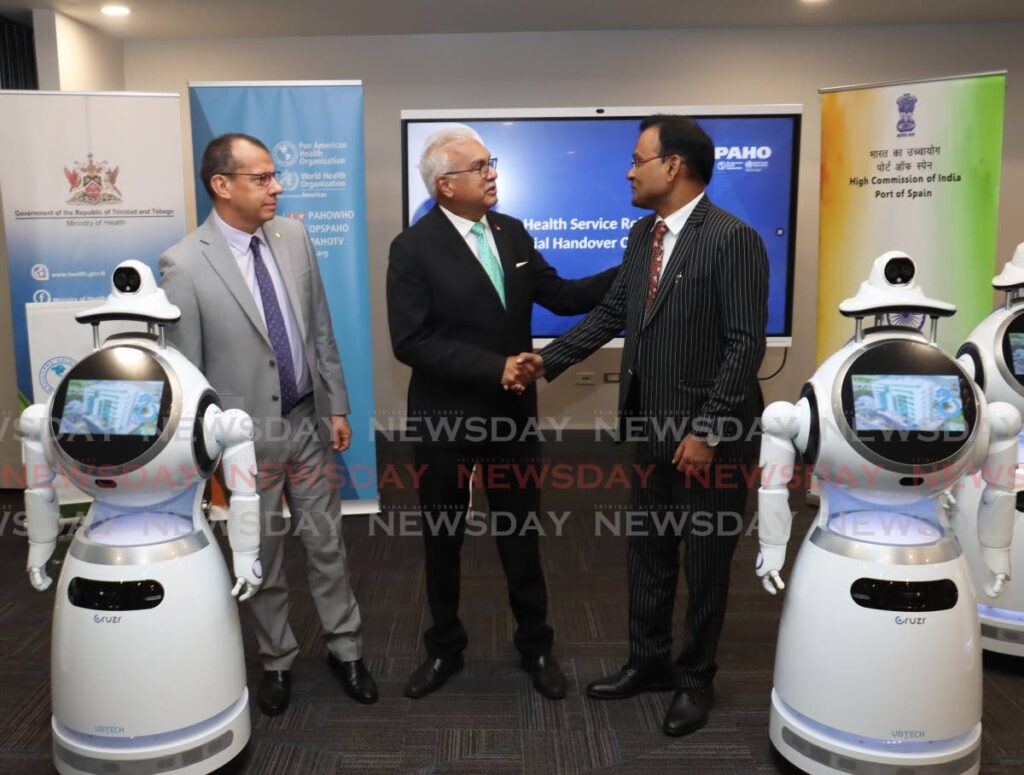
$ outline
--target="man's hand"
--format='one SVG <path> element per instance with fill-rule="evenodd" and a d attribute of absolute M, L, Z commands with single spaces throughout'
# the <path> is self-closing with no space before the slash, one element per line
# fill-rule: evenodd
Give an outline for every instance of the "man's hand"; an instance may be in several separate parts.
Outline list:
<path fill-rule="evenodd" d="M 715 453 L 714 448 L 710 447 L 703 441 L 692 434 L 688 434 L 680 443 L 672 458 L 672 462 L 681 473 L 688 476 L 702 476 L 708 472 Z"/>
<path fill-rule="evenodd" d="M 351 442 L 352 430 L 350 425 L 346 417 L 342 415 L 331 415 L 331 440 L 333 450 L 337 452 L 345 452 L 349 447 Z"/>
<path fill-rule="evenodd" d="M 509 356 L 506 360 L 505 368 L 502 378 L 501 383 L 504 390 L 511 390 L 518 394 L 523 393 L 528 386 L 544 375 L 543 360 L 539 354 L 528 352 L 524 352 L 516 356 Z"/>

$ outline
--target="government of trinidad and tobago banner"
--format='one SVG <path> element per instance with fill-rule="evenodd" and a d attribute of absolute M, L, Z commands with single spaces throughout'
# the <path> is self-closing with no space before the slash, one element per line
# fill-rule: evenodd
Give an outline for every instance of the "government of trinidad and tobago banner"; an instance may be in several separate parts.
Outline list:
<path fill-rule="evenodd" d="M 46 400 L 68 369 L 92 348 L 82 350 L 80 331 L 61 331 L 78 325 L 71 315 L 40 315 L 53 330 L 30 332 L 26 305 L 102 298 L 109 293 L 112 269 L 126 259 L 138 259 L 152 267 L 156 276 L 158 255 L 185 236 L 179 94 L 160 94 L 0 91 L 0 189 L 11 292 L 14 346 L 19 397 L 22 404 Z M 29 333 L 38 349 L 36 368 L 30 366 Z"/>
<path fill-rule="evenodd" d="M 903 250 L 916 261 L 919 282 L 929 296 L 957 304 L 957 314 L 940 327 L 939 344 L 953 353 L 992 306 L 1004 115 L 1005 71 L 915 82 L 822 90 L 822 123 L 817 358 L 819 363 L 844 344 L 853 333 L 851 322 L 838 314 L 838 303 L 856 292 L 876 257 L 889 250 Z"/>
<path fill-rule="evenodd" d="M 317 254 L 348 389 L 353 437 L 349 450 L 337 456 L 339 471 L 332 474 L 332 484 L 339 485 L 345 513 L 377 513 L 379 508 L 374 419 L 363 129 L 363 89 L 359 81 L 311 81 L 307 82 L 244 82 L 190 83 L 189 88 L 197 213 L 200 223 L 208 216 L 212 205 L 202 185 L 198 170 L 203 149 L 213 137 L 228 132 L 242 132 L 259 138 L 269 148 L 284 191 L 278 196 L 277 215 L 303 221 Z"/>

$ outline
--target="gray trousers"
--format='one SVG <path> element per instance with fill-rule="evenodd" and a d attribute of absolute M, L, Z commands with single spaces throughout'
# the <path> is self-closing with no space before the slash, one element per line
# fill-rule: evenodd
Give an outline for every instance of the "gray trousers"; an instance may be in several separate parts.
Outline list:
<path fill-rule="evenodd" d="M 284 540 L 287 535 L 297 532 L 305 548 L 309 586 L 330 652 L 342 662 L 361 658 L 362 643 L 360 611 L 350 584 L 341 527 L 340 499 L 326 472 L 334 459 L 317 434 L 314 401 L 308 399 L 299 403 L 285 418 L 284 429 L 274 441 L 271 454 L 258 455 L 262 529 L 260 552 L 264 575 L 263 585 L 249 603 L 254 619 L 259 652 L 265 670 L 289 670 L 299 651 L 299 645 L 288 622 L 289 603 L 288 586 L 283 567 Z M 283 494 L 292 518 L 283 518 L 281 502 Z"/>

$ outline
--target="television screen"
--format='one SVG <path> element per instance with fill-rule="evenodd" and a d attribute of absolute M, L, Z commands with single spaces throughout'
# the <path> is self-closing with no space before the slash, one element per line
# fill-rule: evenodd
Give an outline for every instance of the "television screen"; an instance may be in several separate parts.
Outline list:
<path fill-rule="evenodd" d="M 598 115 L 595 109 L 552 111 L 402 111 L 405 225 L 413 224 L 434 206 L 418 172 L 418 162 L 427 136 L 444 126 L 462 122 L 477 131 L 491 155 L 498 158 L 498 210 L 522 220 L 542 255 L 566 278 L 584 277 L 620 263 L 630 226 L 649 212 L 632 206 L 630 187 L 626 177 L 644 112 L 627 108 L 608 108 Z M 800 122 L 799 106 L 780 106 L 775 108 L 755 107 L 745 113 L 701 114 L 687 108 L 657 110 L 692 115 L 715 142 L 716 163 L 707 194 L 715 204 L 755 227 L 765 242 L 770 264 L 768 337 L 790 338 Z M 538 338 L 554 337 L 568 330 L 580 317 L 561 317 L 535 305 L 532 332 Z"/>
<path fill-rule="evenodd" d="M 164 385 L 162 381 L 110 380 L 100 379 L 71 379 L 68 386 L 59 430 L 60 434 L 77 435 L 151 436 L 158 432 L 159 413 Z"/>
<path fill-rule="evenodd" d="M 1010 347 L 1012 354 L 1012 363 L 1013 373 L 1018 376 L 1024 376 L 1024 333 L 1009 332 Z"/>
<path fill-rule="evenodd" d="M 959 380 L 957 375 L 853 374 L 852 382 L 856 431 L 932 431 L 961 433 L 967 431 Z"/>

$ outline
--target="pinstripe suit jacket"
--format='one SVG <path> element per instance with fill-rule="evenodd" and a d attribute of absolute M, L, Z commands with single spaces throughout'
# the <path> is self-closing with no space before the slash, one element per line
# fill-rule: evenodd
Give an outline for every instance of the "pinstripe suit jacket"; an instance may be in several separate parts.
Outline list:
<path fill-rule="evenodd" d="M 656 217 L 653 213 L 637 222 L 630 231 L 622 269 L 605 298 L 581 322 L 541 351 L 549 381 L 626 329 L 621 368 L 619 406 L 620 418 L 633 413 L 657 420 L 644 429 L 648 450 L 657 459 L 670 460 L 680 440 L 691 430 L 699 435 L 714 432 L 724 439 L 716 457 L 748 458 L 754 450 L 753 439 L 741 444 L 737 438 L 747 438 L 762 405 L 756 374 L 764 355 L 767 319 L 768 263 L 763 241 L 753 228 L 711 203 L 706 195 L 695 208 L 678 237 L 659 284 L 650 314 L 645 315 L 652 238 Z"/>

